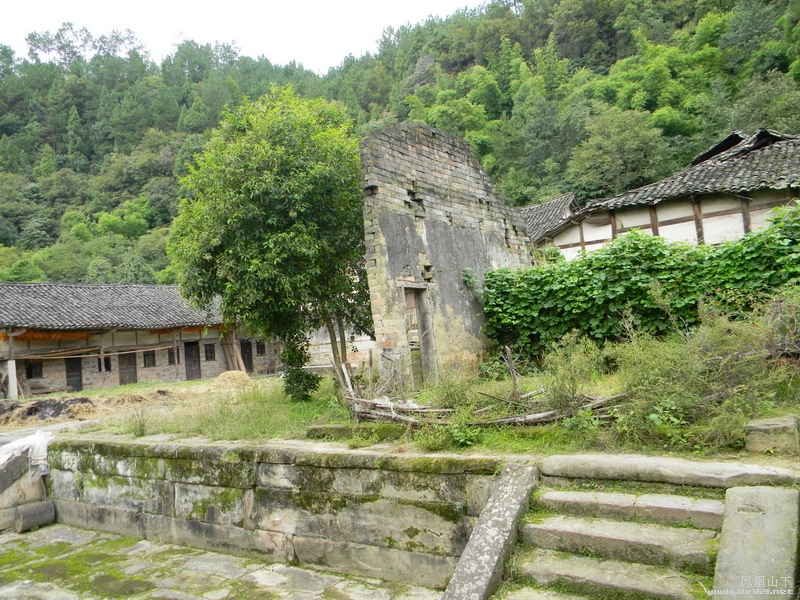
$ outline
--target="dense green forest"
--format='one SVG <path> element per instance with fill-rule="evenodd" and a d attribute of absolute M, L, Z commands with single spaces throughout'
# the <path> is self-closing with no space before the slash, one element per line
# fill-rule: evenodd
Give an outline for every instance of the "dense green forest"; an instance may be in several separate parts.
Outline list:
<path fill-rule="evenodd" d="M 494 0 L 483 7 L 382 32 L 377 53 L 347 58 L 322 77 L 296 64 L 274 65 L 266 58 L 242 57 L 234 46 L 184 42 L 157 65 L 131 32 L 98 35 L 66 23 L 57 31 L 30 33 L 28 57 L 19 57 L 0 40 L 0 281 L 171 282 L 175 276 L 164 249 L 181 194 L 180 180 L 226 108 L 260 96 L 273 86 L 290 84 L 302 96 L 335 99 L 345 104 L 363 136 L 380 126 L 404 120 L 421 120 L 466 138 L 508 203 L 519 205 L 542 201 L 572 190 L 583 200 L 607 196 L 655 180 L 683 166 L 690 158 L 732 130 L 766 127 L 789 133 L 800 132 L 800 0 Z"/>

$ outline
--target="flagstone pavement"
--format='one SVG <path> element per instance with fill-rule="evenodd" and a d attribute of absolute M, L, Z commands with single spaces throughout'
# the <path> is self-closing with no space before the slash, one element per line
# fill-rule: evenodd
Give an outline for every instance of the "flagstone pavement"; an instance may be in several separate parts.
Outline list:
<path fill-rule="evenodd" d="M 329 573 L 184 547 L 131 538 L 55 524 L 22 534 L 7 532 L 0 534 L 0 600 L 101 600 L 113 598 L 192 600 L 283 600 L 439 600 L 443 593 L 409 585 Z"/>

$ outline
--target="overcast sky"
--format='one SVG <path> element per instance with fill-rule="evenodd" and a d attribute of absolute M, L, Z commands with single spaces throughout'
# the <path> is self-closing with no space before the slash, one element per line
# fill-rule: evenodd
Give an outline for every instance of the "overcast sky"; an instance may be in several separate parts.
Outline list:
<path fill-rule="evenodd" d="M 0 44 L 12 46 L 19 57 L 27 57 L 26 36 L 32 32 L 56 31 L 63 22 L 72 22 L 76 29 L 85 27 L 96 37 L 114 30 L 132 29 L 157 63 L 183 40 L 193 40 L 199 43 L 235 42 L 243 55 L 254 57 L 263 55 L 276 65 L 294 60 L 321 74 L 326 73 L 329 67 L 338 66 L 347 54 L 359 55 L 377 50 L 377 42 L 385 28 L 423 21 L 430 15 L 444 17 L 461 8 L 475 8 L 484 5 L 484 0 L 278 0 L 212 2 L 177 0 L 138 0 L 119 2 L 92 0 L 7 0 L 0 17 Z"/>

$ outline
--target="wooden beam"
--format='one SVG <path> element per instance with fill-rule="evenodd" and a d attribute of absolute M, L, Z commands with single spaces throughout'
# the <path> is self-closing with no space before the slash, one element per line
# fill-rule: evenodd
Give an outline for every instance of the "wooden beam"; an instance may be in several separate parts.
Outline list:
<path fill-rule="evenodd" d="M 748 198 L 742 197 L 740 198 L 741 205 L 741 210 L 743 225 L 744 233 L 746 234 L 751 232 L 752 228 L 750 212 L 750 203 Z"/>
<path fill-rule="evenodd" d="M 691 197 L 691 203 L 694 215 L 695 226 L 696 230 L 697 242 L 699 244 L 704 244 L 703 218 L 699 202 L 697 200 L 694 196 Z"/>
<path fill-rule="evenodd" d="M 659 224 L 657 214 L 657 210 L 655 205 L 649 205 L 649 213 L 652 235 L 659 236 Z"/>

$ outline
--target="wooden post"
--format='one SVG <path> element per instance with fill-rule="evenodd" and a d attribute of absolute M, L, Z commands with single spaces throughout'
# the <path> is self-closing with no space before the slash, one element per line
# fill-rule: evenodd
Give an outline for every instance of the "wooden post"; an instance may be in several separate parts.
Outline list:
<path fill-rule="evenodd" d="M 18 390 L 18 386 L 16 366 L 16 362 L 14 358 L 14 335 L 9 331 L 8 339 L 9 341 L 9 359 L 7 362 L 8 386 L 8 399 L 16 401 L 19 397 Z"/>
<path fill-rule="evenodd" d="M 18 400 L 18 386 L 16 368 L 16 361 L 12 358 L 7 361 L 8 387 L 8 400 Z"/>
<path fill-rule="evenodd" d="M 99 354 L 99 363 L 101 374 L 101 388 L 106 388 L 106 376 L 104 348 L 104 334 L 105 333 L 101 332 L 101 336 Z"/>

